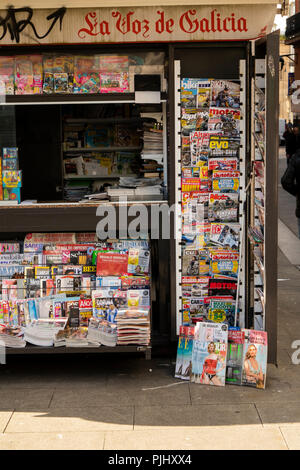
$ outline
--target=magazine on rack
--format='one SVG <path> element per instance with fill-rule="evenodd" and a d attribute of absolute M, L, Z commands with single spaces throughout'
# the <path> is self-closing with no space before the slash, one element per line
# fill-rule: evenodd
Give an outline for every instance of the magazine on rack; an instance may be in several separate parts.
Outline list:
<path fill-rule="evenodd" d="M 201 322 L 196 324 L 192 356 L 192 376 L 191 381 L 197 383 L 209 385 L 221 386 L 225 386 L 226 360 L 227 351 L 228 329 L 227 325 L 214 323 Z"/>
<path fill-rule="evenodd" d="M 209 94 L 207 97 L 207 91 L 210 87 L 210 81 L 206 79 L 188 78 L 183 78 L 181 81 L 181 106 L 184 108 L 189 108 L 206 107 L 209 102 Z"/>
<path fill-rule="evenodd" d="M 239 252 L 232 252 L 227 250 L 225 251 L 221 251 L 211 252 L 210 259 L 210 276 L 215 279 L 220 278 L 233 279 L 233 280 L 237 279 L 238 275 L 239 259 Z"/>
<path fill-rule="evenodd" d="M 240 108 L 240 85 L 234 82 L 226 80 L 211 80 L 211 106 L 230 108 L 236 109 Z"/>
<path fill-rule="evenodd" d="M 211 298 L 208 311 L 208 320 L 217 323 L 224 323 L 231 327 L 235 326 L 235 307 L 236 301 L 225 298 L 219 297 L 221 298 Z"/>
<path fill-rule="evenodd" d="M 245 335 L 244 331 L 240 331 L 240 329 L 236 327 L 229 327 L 228 332 L 228 348 L 227 355 L 226 378 L 226 384 L 242 385 L 242 379 L 243 357 L 243 351 L 245 340 Z"/>
<path fill-rule="evenodd" d="M 237 222 L 238 220 L 239 198 L 238 194 L 222 193 L 210 193 L 209 197 L 208 220 L 211 222 Z"/>
<path fill-rule="evenodd" d="M 229 248 L 233 250 L 238 250 L 239 245 L 240 229 L 239 224 L 235 224 L 231 223 L 230 224 L 222 223 L 211 223 L 210 228 L 210 242 L 214 245 L 220 246 L 224 248 Z"/>
<path fill-rule="evenodd" d="M 225 296 L 229 298 L 235 299 L 236 298 L 237 288 L 237 281 L 235 280 L 223 279 L 210 279 L 209 282 L 209 296 L 212 297 Z"/>
<path fill-rule="evenodd" d="M 203 221 L 207 220 L 208 215 L 208 211 L 209 193 L 204 193 L 197 191 L 192 192 L 182 192 L 182 208 L 183 228 L 182 226 L 183 233 L 196 233 L 197 228 Z"/>
<path fill-rule="evenodd" d="M 209 141 L 209 150 L 211 158 L 225 158 L 223 157 L 232 158 L 238 158 L 240 145 L 240 139 L 238 135 L 238 137 L 234 137 L 219 135 L 211 134 Z"/>
<path fill-rule="evenodd" d="M 190 146 L 191 162 L 191 166 L 199 166 L 208 165 L 209 149 L 209 144 L 210 136 L 214 133 L 211 131 L 194 131 L 190 133 Z"/>
<path fill-rule="evenodd" d="M 245 335 L 245 343 L 243 355 L 243 362 L 242 385 L 245 385 L 257 388 L 264 389 L 266 381 L 267 359 L 267 332 L 246 329 L 242 329 Z"/>
<path fill-rule="evenodd" d="M 220 132 L 226 136 L 239 137 L 240 129 L 240 111 L 238 110 L 227 108 L 226 109 L 220 108 L 210 107 L 209 112 L 208 127 L 208 131 L 216 132 Z"/>
<path fill-rule="evenodd" d="M 209 298 L 201 297 L 187 297 L 182 299 L 182 304 L 183 320 L 184 324 L 188 325 L 192 322 L 207 321 L 208 311 L 209 306 L 210 302 Z"/>
<path fill-rule="evenodd" d="M 191 297 L 203 297 L 208 295 L 209 277 L 207 276 L 182 276 L 182 295 L 184 298 Z"/>

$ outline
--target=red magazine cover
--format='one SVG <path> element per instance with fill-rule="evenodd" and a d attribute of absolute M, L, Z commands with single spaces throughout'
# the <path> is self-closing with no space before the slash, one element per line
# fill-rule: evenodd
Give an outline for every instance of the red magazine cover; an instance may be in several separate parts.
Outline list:
<path fill-rule="evenodd" d="M 116 252 L 104 252 L 100 251 L 97 256 L 97 276 L 121 276 L 127 274 L 128 266 L 128 253 L 125 254 Z"/>

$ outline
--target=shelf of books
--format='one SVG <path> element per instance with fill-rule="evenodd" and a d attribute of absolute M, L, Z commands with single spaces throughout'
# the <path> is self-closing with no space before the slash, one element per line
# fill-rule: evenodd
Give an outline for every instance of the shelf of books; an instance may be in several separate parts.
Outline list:
<path fill-rule="evenodd" d="M 180 63 L 176 63 L 175 103 L 179 103 L 176 118 L 177 159 L 178 163 L 176 172 L 177 204 L 183 211 L 177 218 L 177 330 L 179 338 L 175 377 L 208 385 L 242 384 L 265 388 L 267 352 L 266 332 L 245 329 L 245 250 L 246 216 L 245 212 L 246 190 L 245 160 L 246 154 L 246 61 L 240 61 L 240 80 L 230 80 L 182 77 L 180 73 Z M 257 377 L 251 374 L 254 360 L 256 356 L 259 361 Z"/>
<path fill-rule="evenodd" d="M 7 348 L 7 353 L 65 353 L 83 351 L 89 352 L 128 351 L 144 352 L 149 359 L 151 352 L 151 280 L 150 265 L 151 247 L 148 239 L 138 240 L 109 240 L 101 243 L 94 233 L 34 233 L 26 235 L 22 242 L 10 241 L 0 243 L 0 282 L 1 286 L 0 309 L 0 340 Z"/>

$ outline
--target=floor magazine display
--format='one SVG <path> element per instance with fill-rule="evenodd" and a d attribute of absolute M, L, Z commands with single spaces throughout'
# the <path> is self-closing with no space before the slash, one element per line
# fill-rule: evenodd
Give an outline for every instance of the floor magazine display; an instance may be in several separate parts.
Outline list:
<path fill-rule="evenodd" d="M 99 347 L 104 346 L 111 347 L 131 345 L 150 347 L 151 334 L 150 307 L 151 276 L 150 271 L 150 246 L 148 240 L 112 240 L 100 242 L 94 233 L 28 233 L 23 242 L 0 242 L 0 274 L 1 278 L 0 317 L 0 339 L 7 347 L 20 348 L 30 345 L 49 347 Z"/>
<path fill-rule="evenodd" d="M 181 104 L 181 204 L 182 208 L 181 281 L 182 314 L 175 377 L 206 385 L 224 386 L 226 384 L 247 385 L 261 388 L 265 387 L 267 355 L 267 332 L 243 329 L 243 320 L 240 316 L 239 300 L 240 272 L 243 255 L 244 225 L 240 216 L 242 194 L 240 194 L 242 173 L 240 166 L 241 130 L 242 109 L 240 103 L 240 83 L 236 81 L 207 79 L 182 78 L 180 98 Z"/>

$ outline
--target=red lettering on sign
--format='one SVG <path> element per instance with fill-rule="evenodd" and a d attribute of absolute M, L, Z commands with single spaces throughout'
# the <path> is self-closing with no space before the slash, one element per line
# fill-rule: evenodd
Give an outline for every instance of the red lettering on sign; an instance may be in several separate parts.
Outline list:
<path fill-rule="evenodd" d="M 196 10 L 188 10 L 188 11 L 182 14 L 179 21 L 179 25 L 181 29 L 185 32 L 190 34 L 194 33 L 198 30 L 199 24 L 197 19 L 192 21 L 193 20 L 189 17 L 196 15 Z"/>
<path fill-rule="evenodd" d="M 107 21 L 102 21 L 98 23 L 96 12 L 89 12 L 85 17 L 86 25 L 87 23 L 88 28 L 83 28 L 78 31 L 78 36 L 82 39 L 86 38 L 86 34 L 87 34 L 91 36 L 104 35 L 110 35 L 109 25 Z"/>
<path fill-rule="evenodd" d="M 165 13 L 162 11 L 157 11 L 157 12 L 160 17 L 156 22 L 155 25 L 155 29 L 157 33 L 161 34 L 164 32 L 166 32 L 170 34 L 173 32 L 174 20 L 172 19 L 165 20 Z"/>

